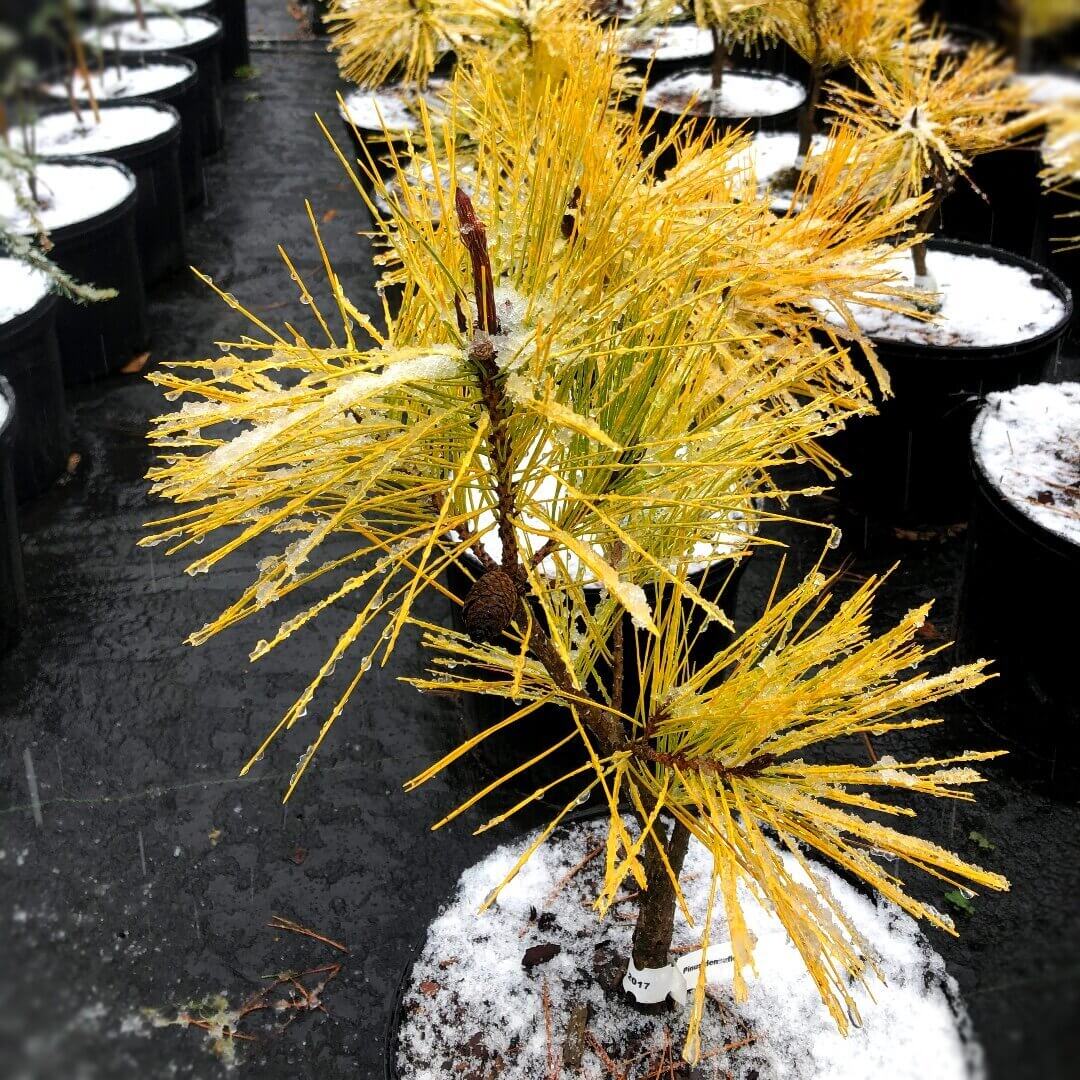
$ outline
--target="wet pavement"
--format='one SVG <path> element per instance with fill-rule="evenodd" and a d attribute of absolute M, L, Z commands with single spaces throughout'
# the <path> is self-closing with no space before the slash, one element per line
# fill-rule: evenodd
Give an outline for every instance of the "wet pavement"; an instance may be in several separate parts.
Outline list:
<path fill-rule="evenodd" d="M 256 551 L 207 576 L 187 577 L 182 562 L 134 546 L 146 522 L 165 511 L 146 496 L 147 424 L 162 405 L 158 392 L 137 375 L 78 390 L 72 401 L 79 466 L 73 478 L 24 510 L 25 555 L 31 602 L 30 625 L 15 650 L 0 660 L 0 1065 L 4 1078 L 217 1077 L 225 1072 L 206 1031 L 153 1026 L 144 1009 L 168 1015 L 221 995 L 235 1009 L 278 973 L 342 964 L 321 995 L 326 1009 L 249 1017 L 242 1028 L 259 1038 L 235 1044 L 238 1074 L 263 1077 L 379 1077 L 391 996 L 412 948 L 458 874 L 499 837 L 472 838 L 464 826 L 433 836 L 427 827 L 476 788 L 476 775 L 468 765 L 408 796 L 401 783 L 453 746 L 459 723 L 452 703 L 423 697 L 394 681 L 420 666 L 415 648 L 401 648 L 387 668 L 371 672 L 287 809 L 280 804 L 286 781 L 315 729 L 299 726 L 243 781 L 237 770 L 325 656 L 348 616 L 337 612 L 252 667 L 246 654 L 283 613 L 229 631 L 198 650 L 182 645 L 185 635 L 217 614 L 248 580 Z M 927 808 L 919 830 L 1011 876 L 1013 892 L 974 899 L 971 914 L 957 913 L 962 939 L 934 938 L 961 986 L 996 1080 L 1052 1080 L 1073 1075 L 1080 1046 L 1080 807 L 1073 789 L 1033 780 L 1019 759 L 980 790 L 978 804 Z M 190 220 L 188 259 L 273 324 L 310 322 L 274 249 L 281 242 L 313 282 L 321 277 L 303 203 L 309 197 L 338 271 L 359 308 L 374 301 L 366 215 L 310 116 L 333 116 L 337 73 L 321 42 L 306 40 L 279 0 L 251 3 L 252 35 L 268 39 L 252 52 L 257 76 L 228 84 L 229 146 L 209 167 L 210 204 Z M 193 278 L 177 277 L 151 295 L 155 362 L 210 354 L 213 341 L 239 339 L 243 322 Z M 935 594 L 942 600 L 933 625 L 947 634 L 953 618 L 965 544 L 962 537 L 898 544 L 905 563 L 889 584 L 883 620 Z M 957 706 L 947 728 L 880 750 L 920 754 L 991 742 L 972 710 Z M 738 608 L 743 621 L 761 604 L 776 564 L 761 556 L 748 569 Z M 347 954 L 307 937 L 265 926 L 277 914 L 346 946 Z M 816 540 L 806 532 L 792 536 L 791 575 L 810 565 Z M 942 907 L 941 889 L 929 884 L 921 893 Z M 31 783 L 40 795 L 40 817 L 32 806 Z"/>

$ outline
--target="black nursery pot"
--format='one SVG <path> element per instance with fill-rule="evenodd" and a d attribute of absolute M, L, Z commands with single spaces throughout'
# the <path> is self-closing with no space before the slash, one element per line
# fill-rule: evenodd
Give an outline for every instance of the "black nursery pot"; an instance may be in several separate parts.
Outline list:
<path fill-rule="evenodd" d="M 480 742 L 471 753 L 481 769 L 494 780 L 507 774 L 578 730 L 568 710 L 554 705 L 543 705 L 527 716 Z M 588 762 L 588 756 L 579 738 L 574 738 L 568 744 L 508 781 L 506 789 L 530 792 L 543 788 Z M 705 596 L 732 609 L 748 556 L 746 556 L 736 562 L 725 559 L 691 576 L 691 583 Z M 477 694 L 462 694 L 460 704 L 464 740 L 474 737 L 516 712 L 518 707 L 505 699 Z M 731 643 L 732 635 L 721 623 L 706 622 L 699 608 L 687 609 L 691 635 L 697 634 L 692 652 L 701 664 Z M 627 660 L 623 682 L 624 709 L 631 712 L 640 690 L 634 663 L 636 637 L 643 647 L 645 633 L 635 629 L 629 616 L 624 616 L 624 635 Z M 447 587 L 462 600 L 472 586 L 472 578 L 453 563 L 447 572 Z M 563 806 L 574 790 L 573 780 L 546 795 L 551 801 Z M 461 605 L 452 604 L 451 619 L 456 630 L 465 631 Z M 476 576 L 481 572 L 478 561 L 471 569 Z M 533 618 L 542 618 L 542 612 L 534 606 Z M 647 596 L 654 591 L 646 587 Z"/>
<path fill-rule="evenodd" d="M 1033 762 L 1042 779 L 1080 790 L 1080 771 L 1074 761 L 1080 742 L 1080 697 L 1076 689 L 1076 635 L 1062 630 L 1080 603 L 1080 547 L 1043 527 L 1006 499 L 972 453 L 975 499 L 959 612 L 958 646 L 965 659 L 992 658 L 999 677 L 970 694 L 970 704 L 1011 751 L 1021 750 L 1023 756 L 1010 764 L 1029 772 Z"/>
<path fill-rule="evenodd" d="M 1 455 L 9 469 L 18 498 L 24 500 L 39 494 L 54 483 L 64 470 L 69 450 L 69 429 L 56 324 L 60 301 L 53 295 L 45 295 L 34 307 L 0 326 L 0 383 L 4 383 L 18 399 L 19 423 L 9 425 Z M 3 577 L 0 571 L 0 591 L 3 585 Z"/>
<path fill-rule="evenodd" d="M 837 492 L 849 507 L 889 525 L 945 524 L 966 521 L 971 508 L 972 484 L 968 461 L 968 435 L 980 400 L 986 393 L 1040 381 L 1056 360 L 1073 312 L 1071 292 L 1058 277 L 1028 259 L 960 241 L 932 240 L 930 250 L 988 256 L 1029 271 L 1065 302 L 1065 313 L 1057 326 L 1038 336 L 1009 346 L 937 346 L 882 340 L 874 343 L 890 377 L 894 397 L 878 403 L 879 415 L 852 419 L 829 443 L 829 449 L 854 475 L 838 483 Z"/>
<path fill-rule="evenodd" d="M 223 36 L 221 50 L 221 70 L 224 77 L 228 78 L 233 76 L 237 68 L 249 66 L 250 62 L 250 50 L 248 30 L 247 0 L 215 0 L 214 11 L 223 28 Z"/>
<path fill-rule="evenodd" d="M 9 383 L 0 376 L 0 399 L 6 415 L 0 422 L 0 655 L 8 648 L 17 637 L 25 616 L 26 601 L 22 562 L 20 533 L 17 515 L 14 470 L 15 443 L 17 426 L 16 399 Z"/>
<path fill-rule="evenodd" d="M 89 157 L 64 158 L 59 164 L 88 164 L 102 168 L 122 168 L 133 182 L 130 194 L 117 205 L 90 218 L 51 230 L 52 259 L 77 280 L 117 291 L 117 297 L 96 303 L 78 305 L 64 300 L 57 310 L 57 330 L 65 383 L 79 383 L 103 377 L 123 366 L 149 345 L 146 301 L 136 233 L 136 184 L 132 172 L 108 159 Z"/>
<path fill-rule="evenodd" d="M 217 153 L 225 146 L 225 133 L 222 73 L 222 54 L 224 39 L 224 31 L 220 20 L 206 15 L 197 15 L 199 20 L 215 24 L 216 28 L 212 34 L 198 41 L 167 46 L 158 45 L 146 50 L 128 50 L 110 54 L 130 59 L 150 52 L 185 58 L 194 62 L 198 69 L 198 91 L 200 103 L 202 152 L 205 156 Z"/>
<path fill-rule="evenodd" d="M 168 129 L 154 136 L 111 148 L 102 156 L 126 166 L 134 175 L 137 183 L 136 228 L 139 254 L 145 283 L 151 286 L 185 265 L 184 197 L 180 171 L 180 150 L 181 126 L 179 114 L 171 106 L 133 98 L 129 101 L 111 101 L 98 104 L 101 111 L 141 108 L 151 108 L 168 114 L 172 121 Z"/>
<path fill-rule="evenodd" d="M 183 68 L 186 74 L 175 83 L 167 87 L 138 95 L 138 100 L 151 101 L 170 106 L 178 113 L 181 123 L 179 150 L 179 165 L 185 203 L 187 207 L 199 206 L 206 201 L 206 189 L 203 160 L 201 121 L 202 107 L 199 91 L 198 70 L 193 61 L 177 55 L 147 52 L 127 54 L 122 61 L 127 67 L 141 67 L 160 64 Z M 45 83 L 62 83 L 67 77 L 66 69 L 57 69 L 46 76 Z M 84 92 L 80 92 L 80 85 L 77 79 L 73 88 L 81 103 L 86 100 Z M 111 101 L 129 102 L 136 99 L 112 97 Z M 50 97 L 55 101 L 59 94 L 51 93 Z"/>

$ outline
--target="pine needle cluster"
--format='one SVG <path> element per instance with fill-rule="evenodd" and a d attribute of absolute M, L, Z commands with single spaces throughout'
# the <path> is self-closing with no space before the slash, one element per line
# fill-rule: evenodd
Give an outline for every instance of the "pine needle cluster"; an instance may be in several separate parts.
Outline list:
<path fill-rule="evenodd" d="M 821 572 L 769 603 L 759 620 L 715 656 L 698 655 L 700 621 L 730 624 L 729 615 L 700 583 L 699 564 L 730 565 L 766 541 L 758 526 L 787 512 L 785 480 L 794 461 L 831 462 L 824 440 L 850 417 L 871 409 L 872 392 L 852 362 L 854 303 L 902 305 L 906 294 L 882 268 L 885 241 L 905 242 L 928 197 L 918 188 L 882 207 L 851 160 L 878 148 L 842 127 L 792 212 L 777 217 L 759 195 L 744 136 L 676 128 L 658 137 L 637 109 L 621 109 L 615 39 L 589 27 L 590 48 L 557 77 L 508 76 L 503 52 L 468 52 L 435 119 L 421 101 L 419 139 L 389 154 L 389 177 L 371 157 L 355 166 L 338 150 L 383 244 L 384 285 L 401 291 L 378 322 L 351 300 L 315 232 L 333 305 L 325 310 L 283 252 L 320 332 L 312 341 L 290 326 L 278 332 L 223 292 L 253 329 L 216 359 L 172 364 L 150 376 L 178 406 L 154 422 L 153 491 L 178 505 L 145 542 L 195 556 L 188 572 L 204 573 L 250 545 L 275 546 L 241 596 L 190 640 L 197 644 L 303 589 L 308 602 L 252 651 L 257 661 L 337 606 L 354 613 L 329 655 L 247 764 L 250 769 L 281 733 L 321 715 L 285 795 L 288 799 L 373 665 L 385 664 L 407 632 L 420 634 L 431 665 L 407 680 L 424 691 L 482 694 L 507 702 L 507 716 L 411 781 L 413 788 L 455 762 L 495 730 L 531 723 L 541 706 L 560 705 L 572 716 L 583 763 L 547 789 L 566 802 L 536 844 L 586 795 L 599 793 L 610 814 L 605 876 L 595 905 L 602 916 L 631 879 L 643 892 L 639 932 L 664 891 L 684 905 L 677 872 L 691 834 L 713 854 L 713 893 L 723 900 L 737 957 L 736 997 L 744 996 L 754 948 L 740 910 L 740 884 L 775 907 L 840 1027 L 853 1015 L 852 982 L 872 975 L 874 959 L 836 909 L 807 852 L 834 860 L 913 914 L 951 931 L 949 919 L 910 897 L 882 853 L 953 883 L 1004 889 L 1006 881 L 876 819 L 913 815 L 884 797 L 889 791 L 968 800 L 982 754 L 912 762 L 810 764 L 839 738 L 929 725 L 924 708 L 987 678 L 982 661 L 937 676 L 918 673 L 929 654 L 917 641 L 924 608 L 877 637 L 868 628 L 876 580 L 835 604 Z M 463 607 L 463 632 L 432 621 L 422 600 L 440 595 Z M 449 821 L 528 769 L 526 760 L 446 817 Z M 450 595 L 443 572 L 455 565 L 474 581 L 466 597 Z M 705 983 L 698 983 L 686 1056 L 695 1060 Z M 790 850 L 810 874 L 811 888 L 793 883 L 779 851 Z M 636 932 L 635 963 L 667 963 L 661 926 L 659 958 Z M 847 333 L 831 329 L 828 311 L 845 316 Z M 670 153 L 676 164 L 660 179 L 657 161 Z M 536 795 L 482 825 L 504 822 Z"/>

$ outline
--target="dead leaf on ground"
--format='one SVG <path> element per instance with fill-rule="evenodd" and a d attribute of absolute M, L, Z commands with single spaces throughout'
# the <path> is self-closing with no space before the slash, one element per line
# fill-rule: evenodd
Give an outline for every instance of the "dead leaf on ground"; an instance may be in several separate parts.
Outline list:
<path fill-rule="evenodd" d="M 554 943 L 544 943 L 528 948 L 523 955 L 522 966 L 527 970 L 549 961 L 561 952 L 561 946 Z"/>
<path fill-rule="evenodd" d="M 322 221 L 325 225 L 331 222 L 338 216 L 338 210 L 331 208 L 326 211 L 322 216 Z"/>
<path fill-rule="evenodd" d="M 151 351 L 145 351 L 135 356 L 125 365 L 121 369 L 121 373 L 126 374 L 135 374 L 141 372 L 146 365 L 151 355 Z"/>
<path fill-rule="evenodd" d="M 432 997 L 441 989 L 440 984 L 432 980 L 425 980 L 419 984 L 419 990 L 428 997 Z"/>

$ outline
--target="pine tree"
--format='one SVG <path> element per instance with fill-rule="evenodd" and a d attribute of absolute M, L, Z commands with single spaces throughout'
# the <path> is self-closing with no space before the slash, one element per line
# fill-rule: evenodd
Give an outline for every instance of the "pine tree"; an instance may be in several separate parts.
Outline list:
<path fill-rule="evenodd" d="M 556 703 L 572 716 L 583 764 L 549 786 L 565 804 L 507 880 L 583 796 L 599 791 L 609 811 L 606 874 L 595 905 L 602 916 L 631 877 L 642 892 L 632 958 L 640 968 L 667 964 L 682 861 L 692 836 L 708 848 L 737 956 L 736 996 L 753 955 L 736 894 L 740 881 L 774 904 L 839 1026 L 853 1007 L 849 980 L 869 977 L 866 955 L 824 898 L 803 846 L 843 865 L 911 913 L 951 931 L 949 919 L 913 899 L 871 853 L 880 850 L 949 881 L 1003 889 L 1005 880 L 863 814 L 912 815 L 875 794 L 889 789 L 968 800 L 982 753 L 905 763 L 808 765 L 803 752 L 838 737 L 925 726 L 924 706 L 984 681 L 984 662 L 934 676 L 915 671 L 928 654 L 916 639 L 926 608 L 876 638 L 867 629 L 875 580 L 828 612 L 830 582 L 817 571 L 786 596 L 774 596 L 758 621 L 715 657 L 695 657 L 693 625 L 729 618 L 689 572 L 703 548 L 721 562 L 767 542 L 757 524 L 786 512 L 779 471 L 868 404 L 845 379 L 845 346 L 814 341 L 815 303 L 898 302 L 878 270 L 881 238 L 897 230 L 912 206 L 871 215 L 848 161 L 850 140 L 814 187 L 815 213 L 776 220 L 737 169 L 746 138 L 673 132 L 648 152 L 640 117 L 617 109 L 608 94 L 618 66 L 611 38 L 602 39 L 565 78 L 510 91 L 497 58 L 477 54 L 456 76 L 437 140 L 420 105 L 432 184 L 414 186 L 395 157 L 396 182 L 382 178 L 373 161 L 355 181 L 384 241 L 385 278 L 403 289 L 397 314 L 384 305 L 384 328 L 356 308 L 323 252 L 335 313 L 327 318 L 287 258 L 326 341 L 279 333 L 245 311 L 256 332 L 216 360 L 179 363 L 150 377 L 183 405 L 158 419 L 151 436 L 164 455 L 150 473 L 156 493 L 181 505 L 148 539 L 182 552 L 210 537 L 218 545 L 187 568 L 199 574 L 256 539 L 282 542 L 238 600 L 190 639 L 198 644 L 304 586 L 322 587 L 322 596 L 254 648 L 258 660 L 347 597 L 356 615 L 312 680 L 244 769 L 317 706 L 324 716 L 284 795 L 289 798 L 367 671 L 390 656 L 408 628 L 420 632 L 430 667 L 406 680 L 422 690 L 487 695 L 511 704 L 501 728 L 527 724 L 540 707 Z M 419 599 L 448 592 L 440 576 L 453 563 L 472 577 L 459 632 L 421 617 Z M 815 885 L 794 888 L 778 852 L 791 850 Z M 410 781 L 413 788 L 463 757 L 489 729 Z M 524 762 L 438 822 L 455 819 L 532 763 Z M 697 984 L 686 1057 L 695 1059 L 705 983 Z M 679 161 L 663 181 L 655 181 L 655 155 L 674 147 Z M 532 795 L 480 827 L 493 827 L 535 800 Z M 327 680 L 341 666 L 346 689 L 332 692 Z"/>

